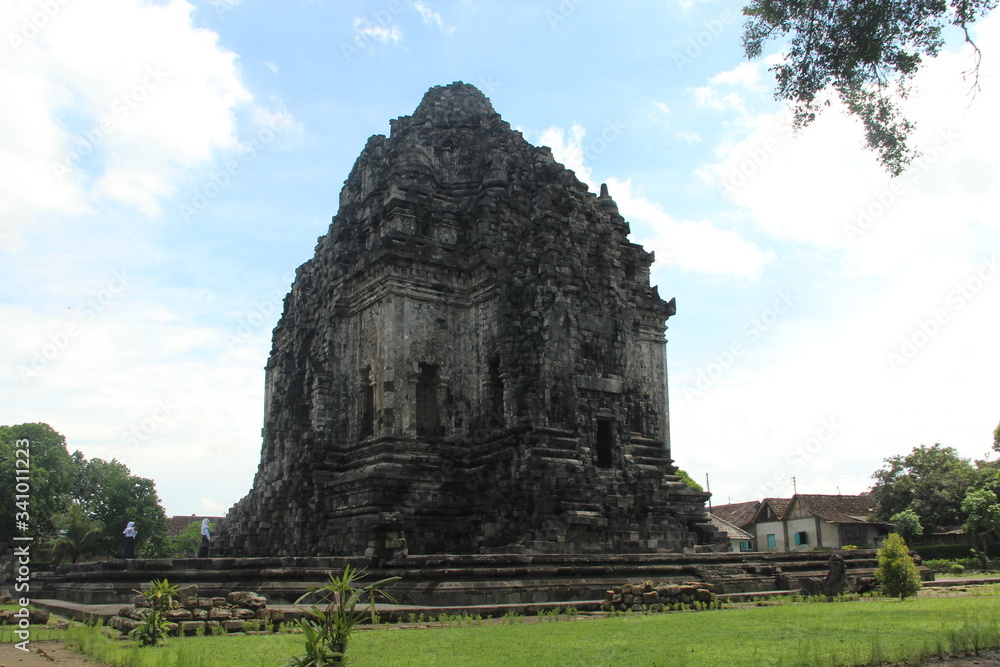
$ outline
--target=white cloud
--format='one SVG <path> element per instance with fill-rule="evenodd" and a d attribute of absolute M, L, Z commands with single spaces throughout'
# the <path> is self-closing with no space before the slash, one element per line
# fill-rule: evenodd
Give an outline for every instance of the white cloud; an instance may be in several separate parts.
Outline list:
<path fill-rule="evenodd" d="M 452 35 L 456 28 L 445 24 L 440 13 L 431 9 L 427 4 L 418 0 L 411 0 L 410 5 L 418 12 L 425 23 L 433 25 L 437 27 L 439 31 L 448 36 Z"/>
<path fill-rule="evenodd" d="M 762 89 L 760 68 L 757 64 L 749 62 L 743 62 L 731 70 L 725 71 L 716 75 L 709 80 L 712 85 L 740 85 L 752 89 Z"/>
<path fill-rule="evenodd" d="M 947 245 L 966 233 L 968 226 L 995 225 L 999 186 L 994 157 L 1000 149 L 1000 140 L 993 130 L 992 110 L 1000 103 L 1000 87 L 992 83 L 990 69 L 983 68 L 984 89 L 970 105 L 961 73 L 968 67 L 968 54 L 945 53 L 928 63 L 915 79 L 916 92 L 906 104 L 906 114 L 918 125 L 910 143 L 925 154 L 900 178 L 892 179 L 876 161 L 873 153 L 857 150 L 864 140 L 861 125 L 835 100 L 811 126 L 794 135 L 789 111 L 752 114 L 736 104 L 723 103 L 732 95 L 714 84 L 695 91 L 700 102 L 730 113 L 731 136 L 716 147 L 717 161 L 700 170 L 704 178 L 722 188 L 731 201 L 746 210 L 763 230 L 778 238 L 850 251 L 851 260 L 866 270 L 895 269 L 897 263 Z M 729 85 L 743 85 L 754 77 L 735 74 L 741 67 L 711 79 Z M 995 19 L 981 27 L 988 32 L 999 22 Z M 962 198 L 961 212 L 955 210 L 956 196 Z"/>
<path fill-rule="evenodd" d="M 162 200 L 173 192 L 184 170 L 207 162 L 215 150 L 236 145 L 235 111 L 253 100 L 242 82 L 236 55 L 219 47 L 217 34 L 192 26 L 192 5 L 180 0 L 159 5 L 130 0 L 111 0 L 94 4 L 68 4 L 29 40 L 0 54 L 0 85 L 5 99 L 18 101 L 0 110 L 0 141 L 11 148 L 0 156 L 0 177 L 0 217 L 7 233 L 47 212 L 75 213 L 112 204 L 129 207 L 151 216 L 159 214 Z M 3 24 L 17 26 L 22 17 L 8 9 Z"/>
<path fill-rule="evenodd" d="M 371 41 L 379 42 L 385 44 L 391 43 L 396 46 L 403 38 L 401 29 L 396 25 L 385 25 L 377 24 L 363 18 L 355 18 L 353 22 L 354 44 L 363 46 L 367 44 L 369 53 L 374 53 L 374 46 Z"/>
<path fill-rule="evenodd" d="M 618 205 L 623 217 L 633 223 L 641 223 L 653 231 L 655 235 L 638 241 L 648 250 L 655 251 L 658 265 L 679 268 L 683 270 L 737 276 L 753 280 L 759 278 L 763 269 L 773 258 L 773 252 L 763 250 L 733 231 L 718 228 L 709 220 L 678 220 L 663 210 L 659 204 L 633 193 L 631 180 L 621 181 L 614 178 L 608 178 L 609 192 Z"/>
<path fill-rule="evenodd" d="M 563 128 L 555 126 L 544 130 L 539 139 L 539 144 L 551 147 L 555 160 L 575 172 L 579 179 L 590 186 L 592 190 L 595 189 L 590 167 L 585 164 L 583 141 L 587 130 L 575 123 L 570 129 L 568 138 Z"/>
<path fill-rule="evenodd" d="M 1000 228 L 995 212 L 1000 205 L 1000 185 L 994 159 L 1000 147 L 993 117 L 1000 93 L 990 70 L 983 69 L 983 89 L 971 106 L 960 74 L 970 65 L 967 53 L 945 53 L 927 64 L 915 80 L 918 90 L 907 103 L 907 115 L 918 124 L 911 142 L 926 155 L 898 179 L 889 178 L 870 152 L 858 150 L 864 138 L 859 124 L 835 104 L 799 136 L 792 136 L 787 112 L 759 113 L 729 105 L 726 138 L 717 145 L 716 159 L 699 172 L 704 179 L 719 186 L 744 215 L 772 238 L 780 256 L 769 275 L 786 271 L 797 280 L 798 302 L 751 346 L 739 333 L 747 321 L 733 314 L 724 326 L 734 334 L 713 353 L 676 373 L 671 381 L 674 439 L 688 448 L 673 452 L 684 467 L 716 470 L 727 480 L 712 485 L 735 500 L 792 492 L 791 475 L 798 477 L 798 491 L 857 493 L 870 485 L 869 476 L 885 457 L 938 441 L 958 447 L 964 456 L 982 456 L 995 426 L 995 315 L 1000 309 L 1000 268 L 993 270 Z M 753 78 L 724 76 L 702 98 L 721 99 L 733 84 L 744 91 Z M 708 454 L 714 442 L 752 443 L 749 447 L 731 447 L 732 459 L 722 463 Z M 827 417 L 841 424 L 835 436 L 806 449 Z M 996 34 L 1000 21 L 994 16 L 979 24 L 983 43 Z M 821 259 L 808 269 L 789 264 L 797 256 Z M 732 341 L 743 344 L 742 353 L 730 362 L 725 355 Z M 766 491 L 759 487 L 776 476 L 785 482 Z"/>
<path fill-rule="evenodd" d="M 607 179 L 611 196 L 615 199 L 623 216 L 631 222 L 644 225 L 654 231 L 654 236 L 640 240 L 646 249 L 656 252 L 658 264 L 711 273 L 735 275 L 751 279 L 759 278 L 763 268 L 772 258 L 772 254 L 762 250 L 733 231 L 718 229 L 710 220 L 690 221 L 678 221 L 662 209 L 659 204 L 633 192 L 630 180 L 621 181 L 613 177 Z M 587 163 L 586 129 L 575 123 L 568 133 L 561 127 L 550 127 L 541 134 L 539 143 L 550 147 L 556 160 L 575 172 L 578 178 L 596 192 L 599 188 Z"/>

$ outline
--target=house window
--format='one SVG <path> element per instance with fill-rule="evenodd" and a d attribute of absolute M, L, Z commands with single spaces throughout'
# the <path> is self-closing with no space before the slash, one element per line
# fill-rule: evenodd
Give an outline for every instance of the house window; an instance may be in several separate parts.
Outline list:
<path fill-rule="evenodd" d="M 605 419 L 598 419 L 597 424 L 596 443 L 597 467 L 602 468 L 611 468 L 613 464 L 613 446 L 612 421 Z"/>
<path fill-rule="evenodd" d="M 766 537 L 767 547 L 772 549 L 776 547 L 776 534 L 768 534 Z"/>
<path fill-rule="evenodd" d="M 795 533 L 794 541 L 796 546 L 807 545 L 808 543 L 808 535 L 806 531 L 800 531 Z"/>
<path fill-rule="evenodd" d="M 740 542 L 740 551 L 747 552 L 752 551 L 753 549 L 752 541 L 748 540 L 744 540 Z"/>

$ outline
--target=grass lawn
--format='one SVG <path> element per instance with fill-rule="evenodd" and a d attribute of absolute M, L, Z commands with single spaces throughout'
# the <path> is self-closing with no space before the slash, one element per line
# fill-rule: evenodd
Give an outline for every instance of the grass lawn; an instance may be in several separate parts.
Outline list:
<path fill-rule="evenodd" d="M 889 661 L 914 663 L 920 658 L 941 652 L 1000 646 L 1000 587 L 990 586 L 981 595 L 894 600 L 878 599 L 832 603 L 801 603 L 697 612 L 524 622 L 458 627 L 376 629 L 357 633 L 348 647 L 349 666 L 462 665 L 672 665 L 863 665 Z M 87 652 L 110 664 L 174 667 L 279 665 L 284 659 L 303 650 L 302 635 L 171 638 L 167 646 L 154 649 L 127 648 L 124 642 L 110 641 L 88 627 L 69 631 L 91 645 Z"/>
<path fill-rule="evenodd" d="M 828 604 L 818 603 L 657 615 L 640 615 L 567 622 L 361 633 L 348 649 L 354 665 L 619 665 L 796 665 L 827 664 L 856 665 L 888 660 L 901 661 L 952 649 L 952 645 L 1000 646 L 1000 606 L 995 596 L 906 600 L 876 600 Z"/>

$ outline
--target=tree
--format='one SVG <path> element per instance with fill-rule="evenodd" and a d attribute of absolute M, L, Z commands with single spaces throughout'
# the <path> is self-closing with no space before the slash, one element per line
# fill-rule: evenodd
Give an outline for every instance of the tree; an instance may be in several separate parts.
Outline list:
<path fill-rule="evenodd" d="M 994 8 L 998 0 L 823 0 L 804 2 L 797 0 L 752 0 L 742 11 L 748 18 L 744 27 L 743 45 L 748 58 L 761 57 L 765 42 L 785 36 L 791 37 L 783 61 L 771 68 L 776 78 L 775 98 L 791 103 L 796 128 L 806 127 L 828 103 L 821 93 L 831 87 L 848 108 L 864 124 L 867 146 L 878 153 L 880 162 L 892 175 L 899 175 L 916 155 L 906 142 L 914 126 L 902 114 L 896 103 L 908 96 L 912 78 L 920 70 L 924 56 L 935 57 L 946 42 L 943 32 L 948 23 L 958 27 L 977 55 L 973 73 L 977 76 L 980 53 L 970 36 L 968 28 Z M 977 81 L 970 87 L 977 90 Z"/>
<path fill-rule="evenodd" d="M 70 505 L 69 493 L 75 473 L 72 459 L 67 451 L 65 438 L 46 423 L 27 423 L 13 426 L 0 426 L 0 499 L 4 499 L 5 508 L 0 514 L 0 542 L 8 541 L 17 533 L 39 538 L 51 535 L 55 529 L 52 523 L 52 517 L 67 511 Z M 16 513 L 12 509 L 18 490 L 16 476 L 28 477 L 27 486 L 29 495 L 27 529 L 18 529 Z M 28 441 L 29 466 L 26 473 L 17 467 L 17 442 Z"/>
<path fill-rule="evenodd" d="M 165 557 L 169 555 L 169 547 L 166 535 L 168 521 L 155 489 L 155 484 L 152 480 L 132 475 L 128 467 L 116 460 L 108 462 L 101 459 L 82 460 L 74 495 L 92 518 L 100 521 L 109 527 L 101 540 L 101 552 L 111 555 L 121 555 L 123 537 L 121 532 L 128 521 L 136 521 L 138 532 L 136 543 L 137 552 L 143 557 Z"/>
<path fill-rule="evenodd" d="M 895 532 L 899 533 L 905 540 L 912 540 L 913 537 L 923 534 L 923 529 L 920 523 L 920 517 L 912 510 L 907 509 L 897 513 L 890 517 L 889 522 L 895 525 Z"/>
<path fill-rule="evenodd" d="M 192 557 L 197 553 L 201 543 L 201 520 L 196 520 L 187 525 L 180 533 L 171 539 L 171 555 L 175 557 Z M 209 523 L 209 531 L 214 532 L 214 523 Z"/>
<path fill-rule="evenodd" d="M 994 451 L 1000 452 L 1000 423 L 994 431 L 993 436 L 993 447 L 992 447 Z"/>
<path fill-rule="evenodd" d="M 51 556 L 56 560 L 63 556 L 68 556 L 73 563 L 77 563 L 81 557 L 94 553 L 99 549 L 101 536 L 104 530 L 104 525 L 99 521 L 88 519 L 80 505 L 74 503 L 67 512 L 53 517 L 52 522 L 58 531 L 51 543 Z"/>
<path fill-rule="evenodd" d="M 985 488 L 969 492 L 964 499 L 961 508 L 966 517 L 963 528 L 974 542 L 978 541 L 982 549 L 979 553 L 984 560 L 987 556 L 987 540 L 1000 532 L 1000 505 L 996 494 L 992 491 Z"/>
<path fill-rule="evenodd" d="M 681 478 L 681 481 L 691 488 L 697 491 L 702 492 L 704 491 L 703 487 L 694 480 L 687 472 L 683 470 L 678 468 L 675 473 L 675 474 Z"/>
<path fill-rule="evenodd" d="M 902 600 L 906 597 L 916 595 L 921 586 L 921 579 L 904 540 L 898 533 L 892 533 L 885 540 L 877 553 L 878 566 L 875 572 L 875 577 L 880 583 L 885 594 L 891 597 L 898 597 Z"/>
<path fill-rule="evenodd" d="M 937 444 L 930 447 L 922 445 L 913 449 L 907 456 L 895 456 L 884 459 L 884 467 L 872 475 L 876 482 L 872 490 L 876 498 L 875 519 L 887 522 L 894 515 L 906 509 L 914 511 L 920 518 L 924 526 L 958 526 L 964 521 L 964 514 L 961 510 L 962 500 L 977 478 L 976 470 L 968 459 L 960 457 L 955 449 Z"/>

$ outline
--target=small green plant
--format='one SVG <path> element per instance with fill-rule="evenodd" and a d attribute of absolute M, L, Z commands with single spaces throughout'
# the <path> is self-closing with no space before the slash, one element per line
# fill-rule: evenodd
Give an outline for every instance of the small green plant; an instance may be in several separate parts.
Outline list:
<path fill-rule="evenodd" d="M 903 599 L 907 597 L 916 595 L 921 586 L 921 579 L 903 538 L 897 533 L 892 533 L 885 540 L 882 546 L 877 552 L 878 566 L 875 572 L 875 577 L 880 583 L 886 595 Z"/>
<path fill-rule="evenodd" d="M 317 595 L 317 602 L 326 603 L 325 609 L 313 604 L 308 612 L 310 618 L 301 620 L 299 624 L 304 636 L 306 650 L 304 654 L 292 657 L 285 664 L 289 667 L 322 667 L 343 665 L 348 640 L 355 629 L 368 615 L 364 609 L 358 611 L 358 606 L 367 598 L 371 621 L 376 622 L 376 597 L 380 594 L 393 601 L 392 597 L 382 591 L 385 586 L 399 580 L 401 577 L 391 577 L 363 586 L 355 586 L 366 574 L 366 569 L 352 569 L 348 563 L 340 576 L 329 573 L 330 582 L 321 588 L 313 587 L 297 600 L 296 604 L 313 595 Z"/>
<path fill-rule="evenodd" d="M 150 605 L 137 627 L 130 632 L 130 636 L 142 646 L 156 646 L 168 635 L 168 623 L 165 617 L 165 613 L 170 610 L 178 590 L 178 586 L 169 584 L 167 579 L 162 580 L 153 580 L 148 589 L 134 591 L 141 595 Z"/>
<path fill-rule="evenodd" d="M 859 549 L 858 548 L 858 546 L 854 545 L 845 545 L 841 547 L 841 550 L 847 551 L 851 551 Z"/>
<path fill-rule="evenodd" d="M 523 622 L 523 616 L 514 612 L 512 609 L 503 615 L 502 620 L 503 624 L 510 624 L 510 625 Z"/>
<path fill-rule="evenodd" d="M 950 566 L 949 570 L 952 575 L 957 576 L 963 575 L 965 572 L 965 568 L 962 564 L 958 563 L 954 563 Z"/>

